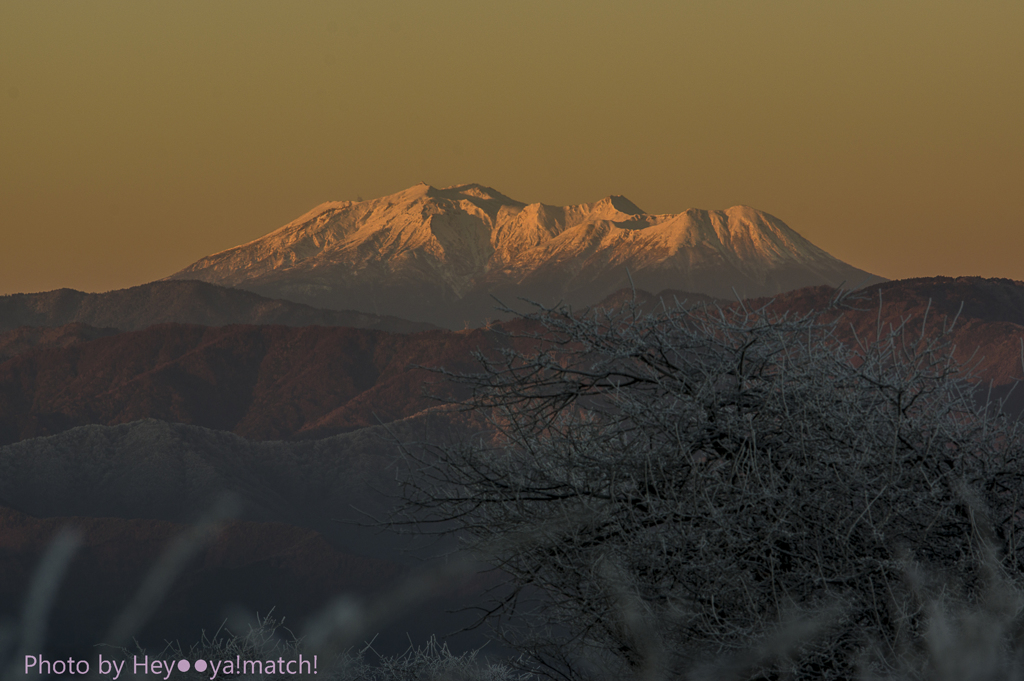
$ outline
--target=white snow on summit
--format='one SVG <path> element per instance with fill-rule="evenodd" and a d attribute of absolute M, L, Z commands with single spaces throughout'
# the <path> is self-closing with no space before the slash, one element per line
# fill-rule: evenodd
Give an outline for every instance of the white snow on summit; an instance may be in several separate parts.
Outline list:
<path fill-rule="evenodd" d="M 610 196 L 593 203 L 564 206 L 522 203 L 478 183 L 440 189 L 421 183 L 398 193 L 371 200 L 324 203 L 265 237 L 203 258 L 170 278 L 197 279 L 324 307 L 343 307 L 456 326 L 481 321 L 494 306 L 490 294 L 589 304 L 628 284 L 627 269 L 638 286 L 650 290 L 674 288 L 723 297 L 768 295 L 808 285 L 864 285 L 881 280 L 831 257 L 772 215 L 742 205 L 717 211 L 691 209 L 676 215 L 649 215 L 623 196 Z"/>

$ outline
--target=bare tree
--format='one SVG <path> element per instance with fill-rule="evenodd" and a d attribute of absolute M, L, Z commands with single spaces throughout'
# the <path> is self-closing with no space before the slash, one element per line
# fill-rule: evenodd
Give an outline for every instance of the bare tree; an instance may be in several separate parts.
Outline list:
<path fill-rule="evenodd" d="M 778 660 L 759 654 L 742 673 L 763 678 L 787 670 L 798 678 L 850 678 L 868 648 L 878 651 L 872 665 L 890 668 L 922 642 L 924 592 L 958 584 L 966 601 L 979 598 L 986 580 L 979 558 L 983 548 L 995 547 L 1002 576 L 1015 582 L 1024 557 L 1020 495 L 1024 488 L 1024 446 L 1018 424 L 982 399 L 970 366 L 954 362 L 948 327 L 878 326 L 875 338 L 857 338 L 830 310 L 803 316 L 742 307 L 690 308 L 680 304 L 646 315 L 637 306 L 578 314 L 566 309 L 542 309 L 528 317 L 534 331 L 516 334 L 499 353 L 480 353 L 481 373 L 447 375 L 473 389 L 463 406 L 487 415 L 490 428 L 473 438 L 412 453 L 423 466 L 405 482 L 406 498 L 418 521 L 442 523 L 511 577 L 514 589 L 491 613 L 526 615 L 519 630 L 505 630 L 521 648 L 565 678 L 586 677 L 595 668 L 650 678 L 692 672 L 710 657 L 745 651 L 769 640 Z M 830 612 L 829 626 L 782 643 L 791 628 Z M 949 580 L 907 583 L 918 567 Z M 544 595 L 524 614 L 524 601 L 532 589 Z"/>

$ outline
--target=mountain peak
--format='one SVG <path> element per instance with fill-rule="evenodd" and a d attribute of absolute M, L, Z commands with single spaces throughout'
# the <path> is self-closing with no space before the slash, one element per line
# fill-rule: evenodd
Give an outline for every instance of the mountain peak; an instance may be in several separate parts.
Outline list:
<path fill-rule="evenodd" d="M 628 270 L 636 286 L 652 290 L 675 288 L 720 297 L 773 295 L 794 288 L 847 281 L 879 281 L 817 248 L 777 218 L 744 205 L 716 211 L 692 210 L 676 215 L 649 215 L 624 196 L 613 194 L 595 202 L 567 206 L 527 205 L 484 185 L 472 183 L 438 188 L 422 183 L 391 195 L 359 203 L 329 203 L 257 241 L 206 257 L 170 278 L 198 279 L 316 306 L 357 310 L 456 327 L 494 317 L 494 295 L 508 303 L 524 297 L 543 303 L 590 304 L 629 283 Z"/>
<path fill-rule="evenodd" d="M 636 216 L 639 215 L 646 215 L 647 213 L 623 195 L 611 195 L 600 200 L 594 204 L 595 208 L 609 208 L 623 214 Z"/>

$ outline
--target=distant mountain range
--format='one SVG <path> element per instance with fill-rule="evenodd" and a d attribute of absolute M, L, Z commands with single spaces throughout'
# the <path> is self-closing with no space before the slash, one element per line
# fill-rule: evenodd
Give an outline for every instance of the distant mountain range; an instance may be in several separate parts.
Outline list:
<path fill-rule="evenodd" d="M 366 427 L 405 418 L 436 404 L 423 395 L 428 381 L 438 379 L 416 365 L 442 365 L 455 370 L 473 370 L 471 352 L 479 347 L 495 347 L 503 342 L 497 334 L 482 329 L 464 333 L 437 330 L 412 334 L 396 334 L 366 329 L 237 325 L 217 328 L 189 325 L 167 324 L 114 335 L 103 335 L 67 345 L 26 348 L 0 365 L 0 444 L 61 432 L 86 423 L 119 424 L 149 417 L 228 431 L 256 440 L 317 437 Z"/>
<path fill-rule="evenodd" d="M 592 304 L 632 282 L 636 287 L 652 291 L 673 288 L 724 298 L 764 296 L 813 285 L 859 287 L 885 280 L 831 257 L 772 215 L 741 205 L 722 211 L 691 210 L 675 215 L 649 215 L 623 196 L 612 196 L 593 203 L 565 206 L 521 203 L 485 186 L 471 184 L 439 189 L 423 184 L 375 200 L 324 203 L 298 219 L 257 240 L 204 258 L 168 278 L 176 280 L 195 279 L 319 307 L 394 316 L 456 328 L 478 325 L 500 316 L 494 298 L 516 307 L 521 297 L 543 303 Z"/>
<path fill-rule="evenodd" d="M 198 281 L 159 281 L 130 288 L 102 293 L 87 293 L 70 289 L 60 289 L 42 293 L 0 295 L 0 332 L 26 327 L 56 327 L 75 323 L 93 327 L 129 331 L 164 323 L 178 323 L 217 326 L 232 324 L 273 324 L 289 326 L 341 326 L 397 332 L 406 332 L 437 328 L 430 324 L 348 310 L 326 310 L 284 300 L 272 300 L 248 291 L 217 286 Z"/>
<path fill-rule="evenodd" d="M 53 329 L 20 329 L 0 334 L 0 352 L 11 356 L 0 364 L 0 445 L 60 432 L 86 424 L 112 425 L 150 418 L 228 431 L 252 440 L 309 439 L 351 431 L 407 418 L 437 404 L 426 397 L 428 392 L 452 397 L 451 388 L 420 366 L 442 366 L 455 371 L 475 371 L 471 354 L 475 349 L 494 350 L 517 341 L 501 332 L 518 324 L 506 321 L 493 328 L 455 332 L 438 329 L 404 335 L 376 330 L 321 326 L 235 325 L 218 328 L 168 323 L 125 333 L 75 324 Z M 1024 334 L 1024 283 L 1004 280 L 934 278 L 882 283 L 860 291 L 859 309 L 845 312 L 844 328 L 851 325 L 862 335 L 872 333 L 879 321 L 888 326 L 910 317 L 918 325 L 927 311 L 930 324 L 939 325 L 960 313 L 954 337 L 962 360 L 977 350 L 981 375 L 1001 387 L 1022 375 L 1020 342 Z M 776 310 L 807 311 L 824 307 L 836 291 L 829 287 L 811 287 L 776 296 L 773 304 Z M 668 290 L 655 294 L 637 291 L 639 300 L 650 308 L 659 300 L 713 301 L 685 292 Z M 621 305 L 634 292 L 622 291 L 600 303 L 605 306 Z M 767 303 L 767 299 L 754 299 L 752 305 Z"/>
<path fill-rule="evenodd" d="M 854 333 L 861 339 L 873 339 L 880 325 L 883 332 L 906 321 L 916 334 L 925 322 L 930 333 L 954 322 L 952 337 L 956 347 L 955 355 L 960 361 L 974 360 L 979 377 L 1005 389 L 1024 376 L 1024 282 L 1005 279 L 930 277 L 885 282 L 855 292 L 845 303 L 851 308 L 836 313 L 840 318 L 839 335 L 847 342 L 855 342 Z M 776 312 L 805 313 L 826 308 L 838 291 L 826 285 L 795 290 L 771 297 L 743 301 L 750 310 L 767 304 Z M 600 302 L 599 307 L 614 308 L 625 304 L 634 298 L 643 310 L 652 311 L 664 305 L 673 306 L 675 301 L 729 305 L 729 301 L 713 300 L 684 291 L 667 289 L 655 294 L 622 290 Z M 1024 385 L 1016 392 L 1014 404 L 1018 410 L 1024 406 Z"/>

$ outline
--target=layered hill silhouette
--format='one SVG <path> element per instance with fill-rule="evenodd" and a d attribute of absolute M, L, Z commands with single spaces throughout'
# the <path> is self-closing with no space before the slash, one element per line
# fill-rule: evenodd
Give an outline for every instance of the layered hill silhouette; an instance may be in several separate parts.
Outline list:
<path fill-rule="evenodd" d="M 228 431 L 253 440 L 316 438 L 407 418 L 435 404 L 426 393 L 452 396 L 451 386 L 421 367 L 444 367 L 458 371 L 475 371 L 474 349 L 494 349 L 515 341 L 502 333 L 503 326 L 459 332 L 437 330 L 410 334 L 335 327 L 234 326 L 216 327 L 170 324 L 118 334 L 68 327 L 37 334 L 41 347 L 29 348 L 31 339 L 24 340 L 19 354 L 0 363 L 0 444 L 52 434 L 85 424 L 112 425 L 150 418 Z M 923 321 L 927 312 L 931 324 L 949 323 L 959 313 L 954 335 L 960 360 L 976 354 L 980 376 L 1005 386 L 1021 375 L 1021 339 L 1024 335 L 1024 284 L 1007 280 L 933 278 L 883 283 L 863 290 L 843 323 L 868 338 L 880 322 L 892 326 L 907 318 Z M 802 312 L 826 306 L 836 289 L 819 286 L 781 295 L 773 302 L 775 309 Z M 647 301 L 695 298 L 686 292 L 664 291 L 657 295 L 640 293 Z M 633 293 L 622 292 L 604 302 L 611 306 Z M 44 342 L 52 337 L 70 340 L 62 346 Z M 755 299 L 751 306 L 769 302 Z"/>
<path fill-rule="evenodd" d="M 870 299 L 870 310 L 877 315 L 880 305 L 883 318 L 890 320 L 906 317 L 922 319 L 926 313 L 951 318 L 972 319 L 991 323 L 1006 322 L 1024 326 L 1024 282 L 1007 279 L 972 277 L 930 277 L 884 282 L 862 292 L 861 299 L 866 302 Z M 810 288 L 777 296 L 776 300 L 781 306 L 799 309 L 809 309 L 822 306 L 831 292 L 822 288 Z"/>
<path fill-rule="evenodd" d="M 845 299 L 845 308 L 828 314 L 830 319 L 837 315 L 841 320 L 839 331 L 846 342 L 854 343 L 857 337 L 869 340 L 878 332 L 897 327 L 905 320 L 915 333 L 920 333 L 922 323 L 932 333 L 946 326 L 952 326 L 957 359 L 966 362 L 972 358 L 977 364 L 977 376 L 998 386 L 1007 386 L 1024 377 L 1024 346 L 1024 282 L 1006 279 L 930 277 L 884 282 L 854 292 Z M 769 305 L 772 311 L 805 314 L 813 310 L 826 310 L 839 291 L 829 285 L 804 288 L 770 297 L 755 298 L 743 302 L 750 310 Z M 597 307 L 618 308 L 634 300 L 642 310 L 649 312 L 681 302 L 694 304 L 731 305 L 735 302 L 712 299 L 681 290 L 668 289 L 655 293 L 623 289 L 604 299 Z"/>
<path fill-rule="evenodd" d="M 744 205 L 721 211 L 690 210 L 676 215 L 649 215 L 623 196 L 611 196 L 594 203 L 565 206 L 521 203 L 485 186 L 470 184 L 438 189 L 423 183 L 392 195 L 368 201 L 327 202 L 265 237 L 201 259 L 169 279 L 197 279 L 320 307 L 353 309 L 376 314 L 386 314 L 456 328 L 478 325 L 501 316 L 494 298 L 515 306 L 521 297 L 544 303 L 592 304 L 632 282 L 639 288 L 656 291 L 671 287 L 724 298 L 763 296 L 812 285 L 866 285 L 883 280 L 840 261 L 813 245 L 777 218 Z"/>
<path fill-rule="evenodd" d="M 186 524 L 196 522 L 226 494 L 238 500 L 238 519 L 260 522 L 283 522 L 316 530 L 345 551 L 365 555 L 385 556 L 390 542 L 353 523 L 366 520 L 365 513 L 380 514 L 389 503 L 385 495 L 395 491 L 395 463 L 400 453 L 396 442 L 450 436 L 452 420 L 429 412 L 402 421 L 316 440 L 254 442 L 230 433 L 191 425 L 148 419 L 113 426 L 91 425 L 0 447 L 0 505 L 37 517 L 100 517 L 139 518 Z"/>
<path fill-rule="evenodd" d="M 155 617 L 135 637 L 160 650 L 165 640 L 196 641 L 202 628 L 212 634 L 231 612 L 273 614 L 296 633 L 341 593 L 356 599 L 392 589 L 444 546 L 403 535 L 383 534 L 371 517 L 386 517 L 395 492 L 396 442 L 451 436 L 451 422 L 427 412 L 408 420 L 318 440 L 293 442 L 253 442 L 226 432 L 148 419 L 115 426 L 90 425 L 0 448 L 0 600 L 0 613 L 17 613 L 44 551 L 59 528 L 72 527 L 85 533 L 53 611 L 46 652 L 90 653 L 163 552 L 227 493 L 239 500 L 240 519 L 232 522 L 181 571 Z M 455 632 L 471 624 L 476 615 L 460 611 L 495 583 L 493 574 L 433 586 L 421 585 L 416 600 L 426 600 L 425 605 L 400 612 L 397 621 L 383 620 L 365 634 L 379 651 L 397 655 L 406 648 L 410 636 L 422 641 L 439 630 Z M 479 647 L 486 640 L 471 632 L 462 646 Z"/>
<path fill-rule="evenodd" d="M 319 325 L 377 329 L 394 332 L 408 332 L 435 328 L 430 324 L 342 309 L 323 310 L 285 300 L 270 299 L 250 292 L 197 281 L 161 281 L 104 293 L 86 293 L 70 289 L 61 289 L 49 292 L 0 296 L 0 333 L 24 327 L 57 327 L 75 323 L 93 327 L 123 330 L 136 330 L 163 323 L 180 323 L 219 326 L 231 324 L 277 324 L 289 326 Z"/>
<path fill-rule="evenodd" d="M 395 487 L 398 441 L 435 441 L 481 430 L 468 414 L 450 411 L 425 395 L 424 383 L 440 379 L 420 366 L 443 366 L 456 371 L 474 371 L 473 350 L 491 351 L 520 342 L 503 334 L 531 330 L 522 320 L 460 332 L 437 329 L 400 334 L 382 330 L 323 326 L 162 324 L 121 332 L 110 317 L 94 316 L 95 327 L 79 322 L 56 327 L 23 327 L 0 334 L 0 572 L 0 607 L 17 609 L 32 569 L 56 527 L 76 523 L 87 530 L 85 551 L 54 621 L 67 645 L 92 645 L 87 634 L 109 615 L 120 585 L 135 583 L 163 545 L 226 491 L 242 499 L 242 516 L 235 528 L 188 569 L 152 631 L 187 635 L 222 612 L 204 606 L 210 593 L 229 593 L 236 602 L 303 613 L 340 590 L 365 592 L 393 584 L 401 570 L 406 537 L 384 536 L 357 524 L 387 513 Z M 1021 339 L 1024 335 L 1024 283 L 1007 280 L 931 278 L 880 283 L 861 290 L 843 320 L 860 334 L 909 318 L 940 325 L 957 317 L 954 337 L 962 357 L 978 351 L 980 375 L 1005 388 L 1021 375 Z M 736 304 L 670 288 L 657 294 L 624 289 L 601 304 L 615 307 L 634 296 L 648 309 L 674 299 L 725 305 Z M 821 285 L 774 296 L 774 309 L 801 312 L 824 307 L 837 291 Z M 438 381 L 425 391 L 458 398 L 452 387 Z M 126 308 L 112 305 L 107 313 L 124 321 Z M 247 293 L 209 287 L 219 297 Z M 205 283 L 163 282 L 204 290 Z M 769 302 L 766 298 L 746 301 L 751 307 Z M 61 319 L 54 304 L 47 319 Z"/>
<path fill-rule="evenodd" d="M 118 328 L 99 328 L 76 322 L 57 327 L 41 326 L 23 326 L 7 331 L 0 331 L 0 362 L 27 351 L 38 348 L 65 347 L 87 341 L 110 336 L 122 332 Z"/>
<path fill-rule="evenodd" d="M 256 440 L 310 437 L 348 431 L 410 416 L 433 404 L 423 391 L 430 374 L 416 365 L 469 369 L 475 366 L 469 354 L 479 346 L 494 347 L 503 341 L 494 332 L 482 329 L 465 332 L 435 331 L 405 334 L 339 327 L 230 326 L 220 327 L 168 324 L 89 340 L 64 347 L 38 347 L 0 363 L 0 444 L 46 435 L 89 423 L 114 424 L 149 418 L 226 430 Z"/>

